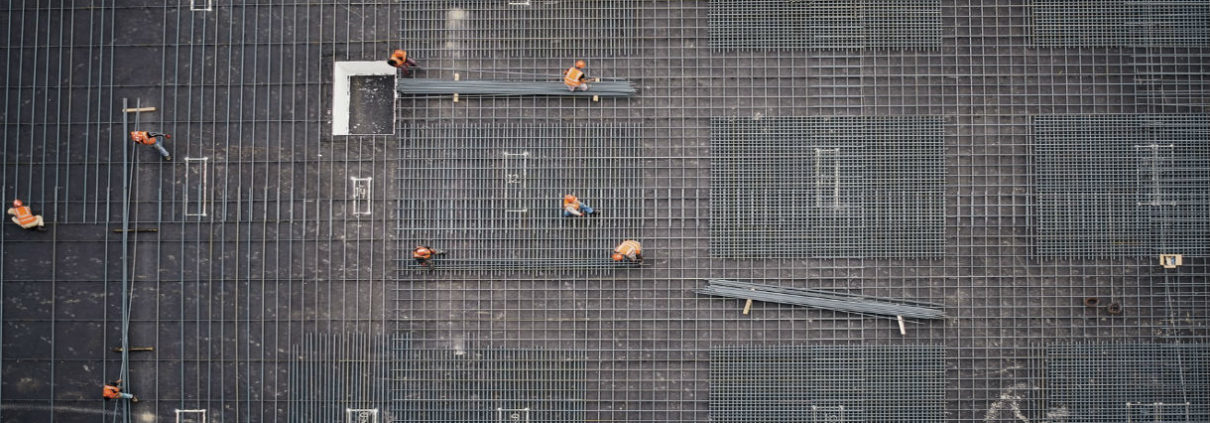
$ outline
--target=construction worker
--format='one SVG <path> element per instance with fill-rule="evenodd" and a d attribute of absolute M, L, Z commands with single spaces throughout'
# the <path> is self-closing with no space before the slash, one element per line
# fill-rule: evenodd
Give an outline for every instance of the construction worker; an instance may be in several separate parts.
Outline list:
<path fill-rule="evenodd" d="M 34 215 L 29 207 L 24 205 L 20 199 L 14 199 L 12 203 L 13 207 L 7 210 L 7 213 L 14 216 L 10 219 L 24 229 L 31 229 L 41 231 L 45 231 L 44 218 L 40 215 Z"/>
<path fill-rule="evenodd" d="M 400 49 L 396 49 L 387 61 L 388 64 L 402 70 L 405 76 L 410 75 L 410 71 L 409 67 L 414 66 L 419 67 L 417 63 L 414 59 L 408 57 L 407 51 Z"/>
<path fill-rule="evenodd" d="M 132 403 L 137 403 L 138 399 L 135 395 L 128 393 L 122 392 L 120 385 L 122 381 L 121 379 L 117 379 L 104 386 L 103 391 L 103 396 L 106 401 L 113 399 L 130 399 Z"/>
<path fill-rule="evenodd" d="M 431 259 L 435 256 L 444 255 L 446 252 L 427 246 L 422 245 L 414 248 L 412 255 L 418 265 L 432 268 Z"/>
<path fill-rule="evenodd" d="M 613 261 L 621 261 L 625 259 L 631 262 L 637 263 L 641 263 L 643 259 L 641 252 L 641 245 L 638 241 L 630 240 L 625 240 L 616 247 L 612 256 Z"/>
<path fill-rule="evenodd" d="M 594 214 L 595 210 L 586 204 L 582 203 L 575 195 L 567 194 L 563 199 L 563 216 L 566 217 L 574 216 L 579 217 Z"/>
<path fill-rule="evenodd" d="M 146 145 L 150 145 L 160 152 L 165 161 L 171 161 L 172 159 L 169 153 L 155 138 L 162 136 L 166 138 L 171 138 L 170 135 L 163 133 L 143 131 L 132 131 L 130 134 L 132 141 Z"/>
<path fill-rule="evenodd" d="M 569 87 L 569 91 L 574 91 L 578 89 L 585 91 L 589 90 L 587 82 L 588 77 L 584 71 L 586 67 L 586 62 L 583 60 L 577 60 L 572 68 L 570 68 L 563 72 L 563 82 Z"/>

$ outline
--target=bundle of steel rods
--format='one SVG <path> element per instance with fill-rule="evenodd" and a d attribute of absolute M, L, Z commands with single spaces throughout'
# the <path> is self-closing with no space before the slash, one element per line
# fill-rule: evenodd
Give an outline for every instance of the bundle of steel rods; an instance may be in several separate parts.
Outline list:
<path fill-rule="evenodd" d="M 695 291 L 701 294 L 801 306 L 867 315 L 924 319 L 936 319 L 946 317 L 939 304 L 934 304 L 820 290 L 800 288 L 788 288 L 759 284 L 719 279 L 712 279 L 707 281 L 706 287 Z"/>
<path fill-rule="evenodd" d="M 493 269 L 528 269 L 591 268 L 615 268 L 640 267 L 638 263 L 614 261 L 608 258 L 602 259 L 568 260 L 548 260 L 536 259 L 532 260 L 518 259 L 449 259 L 439 258 L 432 261 L 434 270 Z M 425 269 L 428 267 L 413 263 L 409 263 L 404 266 L 413 269 Z"/>
<path fill-rule="evenodd" d="M 588 91 L 569 91 L 567 86 L 557 81 L 513 81 L 467 80 L 461 81 L 437 79 L 418 79 L 404 78 L 397 81 L 397 90 L 402 95 L 443 95 L 454 94 L 465 95 L 516 96 L 532 95 L 571 96 L 628 97 L 635 95 L 637 91 L 628 80 L 612 81 L 590 82 Z"/>

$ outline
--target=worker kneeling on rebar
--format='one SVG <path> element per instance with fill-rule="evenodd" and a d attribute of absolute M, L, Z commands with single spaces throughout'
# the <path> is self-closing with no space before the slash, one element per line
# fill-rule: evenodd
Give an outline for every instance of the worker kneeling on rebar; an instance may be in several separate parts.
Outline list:
<path fill-rule="evenodd" d="M 427 246 L 422 245 L 416 247 L 413 251 L 412 255 L 418 265 L 427 267 L 431 269 L 432 265 L 431 261 L 434 256 L 445 255 L 444 251 Z"/>
<path fill-rule="evenodd" d="M 566 217 L 572 217 L 570 216 L 581 217 L 591 215 L 596 213 L 596 210 L 588 205 L 583 203 L 574 195 L 568 194 L 563 198 L 563 216 Z"/>
<path fill-rule="evenodd" d="M 563 72 L 563 82 L 569 87 L 569 91 L 582 90 L 587 91 L 589 87 L 587 83 L 588 77 L 584 70 L 586 67 L 586 62 L 583 60 L 577 60 L 574 65 L 574 66 Z"/>
<path fill-rule="evenodd" d="M 155 139 L 162 136 L 166 138 L 171 138 L 170 135 L 163 133 L 143 131 L 132 131 L 130 134 L 132 141 L 142 144 L 154 147 L 166 161 L 171 161 L 172 159 L 168 151 L 160 143 Z"/>
<path fill-rule="evenodd" d="M 12 203 L 13 207 L 7 210 L 8 215 L 13 215 L 11 220 L 24 229 L 31 230 L 45 231 L 45 225 L 42 215 L 33 215 L 30 207 L 24 205 L 22 201 L 18 199 L 14 199 Z"/>
<path fill-rule="evenodd" d="M 137 403 L 138 399 L 135 395 L 128 393 L 122 392 L 120 385 L 122 381 L 120 378 L 104 386 L 103 391 L 103 396 L 105 400 L 118 399 L 130 399 L 132 403 Z"/>
<path fill-rule="evenodd" d="M 411 72 L 409 67 L 419 67 L 417 62 L 412 58 L 408 56 L 408 52 L 406 50 L 398 49 L 393 52 L 391 56 L 387 61 L 388 64 L 402 70 L 404 76 L 410 76 Z"/>
<path fill-rule="evenodd" d="M 613 261 L 622 261 L 623 259 L 635 263 L 641 263 L 643 259 L 641 252 L 641 245 L 638 241 L 632 240 L 625 240 L 616 247 L 612 256 Z"/>

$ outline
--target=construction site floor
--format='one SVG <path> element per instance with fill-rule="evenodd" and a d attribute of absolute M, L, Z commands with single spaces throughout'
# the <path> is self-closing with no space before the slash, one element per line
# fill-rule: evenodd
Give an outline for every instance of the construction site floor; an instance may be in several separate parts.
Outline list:
<path fill-rule="evenodd" d="M 7 221 L 0 231 L 0 422 L 178 422 L 214 422 L 595 421 L 605 422 L 872 421 L 1204 421 L 1210 417 L 1210 139 L 1210 54 L 1201 2 L 1108 2 L 1082 15 L 1081 2 L 1006 0 L 779 2 L 627 0 L 527 1 L 131 1 L 53 2 L 16 0 L 0 11 L 4 82 L 0 199 L 21 198 L 48 221 L 47 232 L 25 231 Z M 333 135 L 333 62 L 384 60 L 398 47 L 420 63 L 416 78 L 509 81 L 556 80 L 576 59 L 586 59 L 590 76 L 630 81 L 639 93 L 627 98 L 398 96 L 391 111 L 360 108 L 389 96 L 382 80 L 355 81 L 352 130 L 376 135 Z M 905 335 L 893 319 L 759 302 L 698 295 L 708 279 L 728 279 L 941 304 L 947 318 L 907 322 Z M 167 132 L 171 162 L 126 137 L 133 130 Z M 618 266 L 608 255 L 625 238 L 643 242 L 642 266 Z M 138 404 L 101 400 L 101 384 L 123 375 Z M 601 212 L 594 217 L 562 218 L 559 200 L 571 192 Z M 432 270 L 415 265 L 410 252 L 418 244 L 445 249 Z M 1127 34 L 1112 30 L 1139 17 L 1162 20 Z M 792 33 L 786 23 L 806 20 L 822 33 Z M 1181 267 L 1160 267 L 1159 254 L 1183 254 Z M 155 107 L 155 112 L 123 113 L 123 107 Z M 121 354 L 125 331 L 129 347 L 153 348 Z"/>

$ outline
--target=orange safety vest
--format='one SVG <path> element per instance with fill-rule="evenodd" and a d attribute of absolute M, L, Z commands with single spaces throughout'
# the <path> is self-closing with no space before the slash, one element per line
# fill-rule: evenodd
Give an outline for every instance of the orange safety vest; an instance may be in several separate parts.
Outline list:
<path fill-rule="evenodd" d="M 427 248 L 419 247 L 413 251 L 413 257 L 416 259 L 428 259 L 432 257 L 432 251 Z"/>
<path fill-rule="evenodd" d="M 103 389 L 103 397 L 109 399 L 117 399 L 121 397 L 120 393 L 121 391 L 119 387 L 110 385 L 105 385 Z"/>
<path fill-rule="evenodd" d="M 36 222 L 37 218 L 31 213 L 31 210 L 28 206 L 14 207 L 15 215 L 19 224 L 23 225 L 27 225 Z"/>
<path fill-rule="evenodd" d="M 641 253 L 641 245 L 639 242 L 632 240 L 624 240 L 620 245 L 616 247 L 614 251 L 625 256 L 629 257 L 633 255 Z"/>
<path fill-rule="evenodd" d="M 396 63 L 393 66 L 401 68 L 406 66 L 407 56 L 407 52 L 404 50 L 395 50 L 390 59 Z"/>
<path fill-rule="evenodd" d="M 567 70 L 564 74 L 564 83 L 569 86 L 574 87 L 580 86 L 585 75 L 581 70 L 574 67 L 574 66 Z"/>
<path fill-rule="evenodd" d="M 133 131 L 130 133 L 132 141 L 142 144 L 149 145 L 156 144 L 155 140 L 151 137 L 147 131 Z"/>
<path fill-rule="evenodd" d="M 563 202 L 563 207 L 565 210 L 569 208 L 578 211 L 581 209 L 581 205 L 578 199 L 574 201 L 569 201 L 565 199 Z"/>

